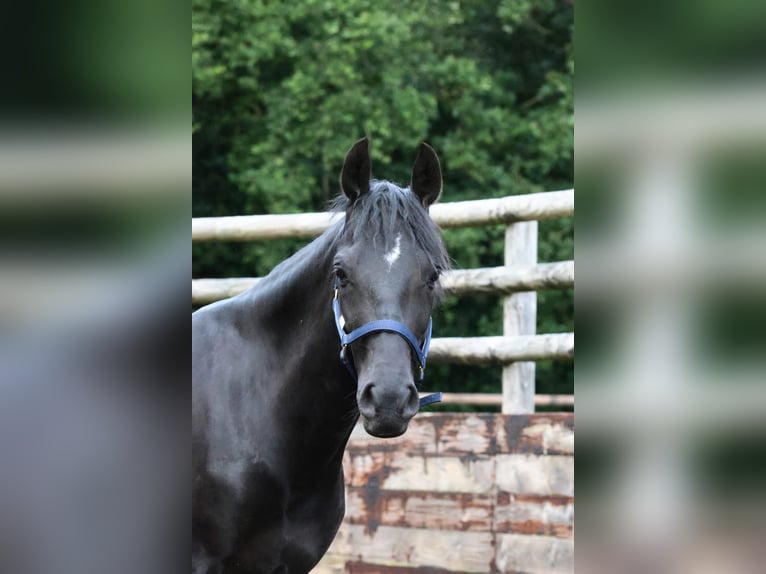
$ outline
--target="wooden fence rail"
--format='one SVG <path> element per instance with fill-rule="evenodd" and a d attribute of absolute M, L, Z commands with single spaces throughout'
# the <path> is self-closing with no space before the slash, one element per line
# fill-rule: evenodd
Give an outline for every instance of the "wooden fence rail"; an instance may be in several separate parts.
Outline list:
<path fill-rule="evenodd" d="M 433 218 L 442 228 L 453 228 L 495 224 L 508 224 L 513 222 L 552 219 L 574 215 L 574 190 L 560 191 L 500 198 L 437 204 L 430 211 Z M 192 241 L 245 241 L 287 238 L 310 238 L 319 235 L 333 223 L 342 219 L 343 214 L 313 213 L 302 213 L 199 218 L 192 218 Z"/>
<path fill-rule="evenodd" d="M 448 294 L 460 296 L 472 294 L 508 294 L 520 291 L 572 288 L 574 284 L 574 261 L 565 261 L 527 266 L 482 268 L 463 270 L 453 270 L 444 274 L 440 281 L 443 288 Z M 198 305 L 205 304 L 235 296 L 256 284 L 261 278 L 242 278 L 210 279 L 196 279 L 192 281 L 192 303 Z"/>
<path fill-rule="evenodd" d="M 532 361 L 544 359 L 569 360 L 574 357 L 574 333 L 562 333 L 558 334 L 535 335 L 511 337 L 507 336 L 436 338 L 432 340 L 428 358 L 430 364 L 464 364 L 468 365 L 507 364 L 517 361 Z"/>
<path fill-rule="evenodd" d="M 442 404 L 489 406 L 502 406 L 503 402 L 503 395 L 500 393 L 442 393 Z M 555 394 L 543 395 L 539 394 L 534 396 L 534 403 L 536 407 L 574 407 L 574 395 L 568 395 Z M 429 393 L 423 393 L 423 397 Z"/>

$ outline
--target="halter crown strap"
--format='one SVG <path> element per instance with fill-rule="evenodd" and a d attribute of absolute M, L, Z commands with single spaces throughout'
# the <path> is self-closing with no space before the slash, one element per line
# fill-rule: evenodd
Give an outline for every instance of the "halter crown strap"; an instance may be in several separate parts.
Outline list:
<path fill-rule="evenodd" d="M 424 343 L 420 346 L 417 339 L 407 326 L 397 321 L 386 319 L 370 321 L 349 333 L 345 332 L 345 320 L 341 313 L 339 299 L 339 282 L 336 277 L 332 305 L 336 326 L 340 340 L 341 346 L 340 358 L 355 381 L 358 377 L 355 368 L 347 353 L 348 345 L 361 338 L 375 332 L 391 332 L 400 335 L 411 347 L 419 363 L 420 381 L 424 379 L 425 368 L 432 335 L 432 321 L 429 316 Z M 442 393 L 438 392 L 424 397 L 420 399 L 420 407 L 442 401 Z"/>

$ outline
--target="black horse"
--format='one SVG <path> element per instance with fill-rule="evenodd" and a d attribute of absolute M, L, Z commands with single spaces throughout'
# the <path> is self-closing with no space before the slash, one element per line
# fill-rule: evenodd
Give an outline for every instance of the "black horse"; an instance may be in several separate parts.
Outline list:
<path fill-rule="evenodd" d="M 439 297 L 438 275 L 449 266 L 449 259 L 427 208 L 441 196 L 442 180 L 439 160 L 433 150 L 423 142 L 415 160 L 410 187 L 403 189 L 387 181 L 371 181 L 368 141 L 359 140 L 347 153 L 340 178 L 342 192 L 336 208 L 345 210 L 345 218 L 292 257 L 280 264 L 255 287 L 232 299 L 205 307 L 193 315 L 193 573 L 304 573 L 310 571 L 328 549 L 344 516 L 343 450 L 360 414 L 366 431 L 376 437 L 401 436 L 420 407 L 415 380 L 421 376 L 430 335 L 430 314 Z"/>

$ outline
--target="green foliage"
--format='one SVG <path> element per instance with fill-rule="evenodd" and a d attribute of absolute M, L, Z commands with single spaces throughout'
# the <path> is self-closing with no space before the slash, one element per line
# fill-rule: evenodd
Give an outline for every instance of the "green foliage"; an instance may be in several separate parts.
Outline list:
<path fill-rule="evenodd" d="M 401 0 L 383 3 L 366 0 L 308 0 L 298 3 L 251 0 L 193 0 L 192 37 L 194 153 L 194 216 L 254 213 L 277 213 L 321 210 L 338 191 L 337 178 L 344 154 L 352 142 L 366 134 L 371 138 L 374 175 L 406 184 L 417 143 L 424 139 L 434 146 L 443 162 L 446 202 L 567 188 L 572 185 L 573 109 L 572 8 L 570 2 L 514 0 L 475 3 Z M 296 241 L 246 244 L 203 244 L 194 246 L 194 273 L 196 277 L 260 276 L 302 245 Z M 502 331 L 502 307 L 498 298 L 474 297 L 447 301 L 434 319 L 440 336 L 495 335 Z M 504 232 L 500 227 L 445 231 L 445 239 L 457 268 L 502 265 Z M 499 369 L 441 367 L 431 377 L 442 390 L 498 391 Z M 539 333 L 572 330 L 572 293 L 540 292 Z M 540 261 L 557 261 L 573 257 L 573 221 L 541 222 Z M 539 364 L 537 385 L 546 392 L 571 391 L 572 364 Z"/>

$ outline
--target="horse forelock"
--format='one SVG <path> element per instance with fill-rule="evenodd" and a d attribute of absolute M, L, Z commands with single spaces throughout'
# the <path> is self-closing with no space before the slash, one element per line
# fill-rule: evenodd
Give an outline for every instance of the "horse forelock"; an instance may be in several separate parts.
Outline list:
<path fill-rule="evenodd" d="M 374 246 L 390 251 L 402 235 L 417 244 L 427 256 L 434 267 L 440 270 L 447 270 L 451 267 L 450 259 L 443 244 L 438 227 L 415 195 L 409 188 L 402 188 L 388 181 L 372 180 L 370 186 L 370 191 L 357 199 L 347 214 L 347 220 L 344 226 L 338 228 L 338 233 L 351 233 L 355 240 L 359 239 L 371 241 Z M 331 209 L 335 211 L 345 211 L 348 207 L 348 200 L 342 193 L 335 201 Z"/>

